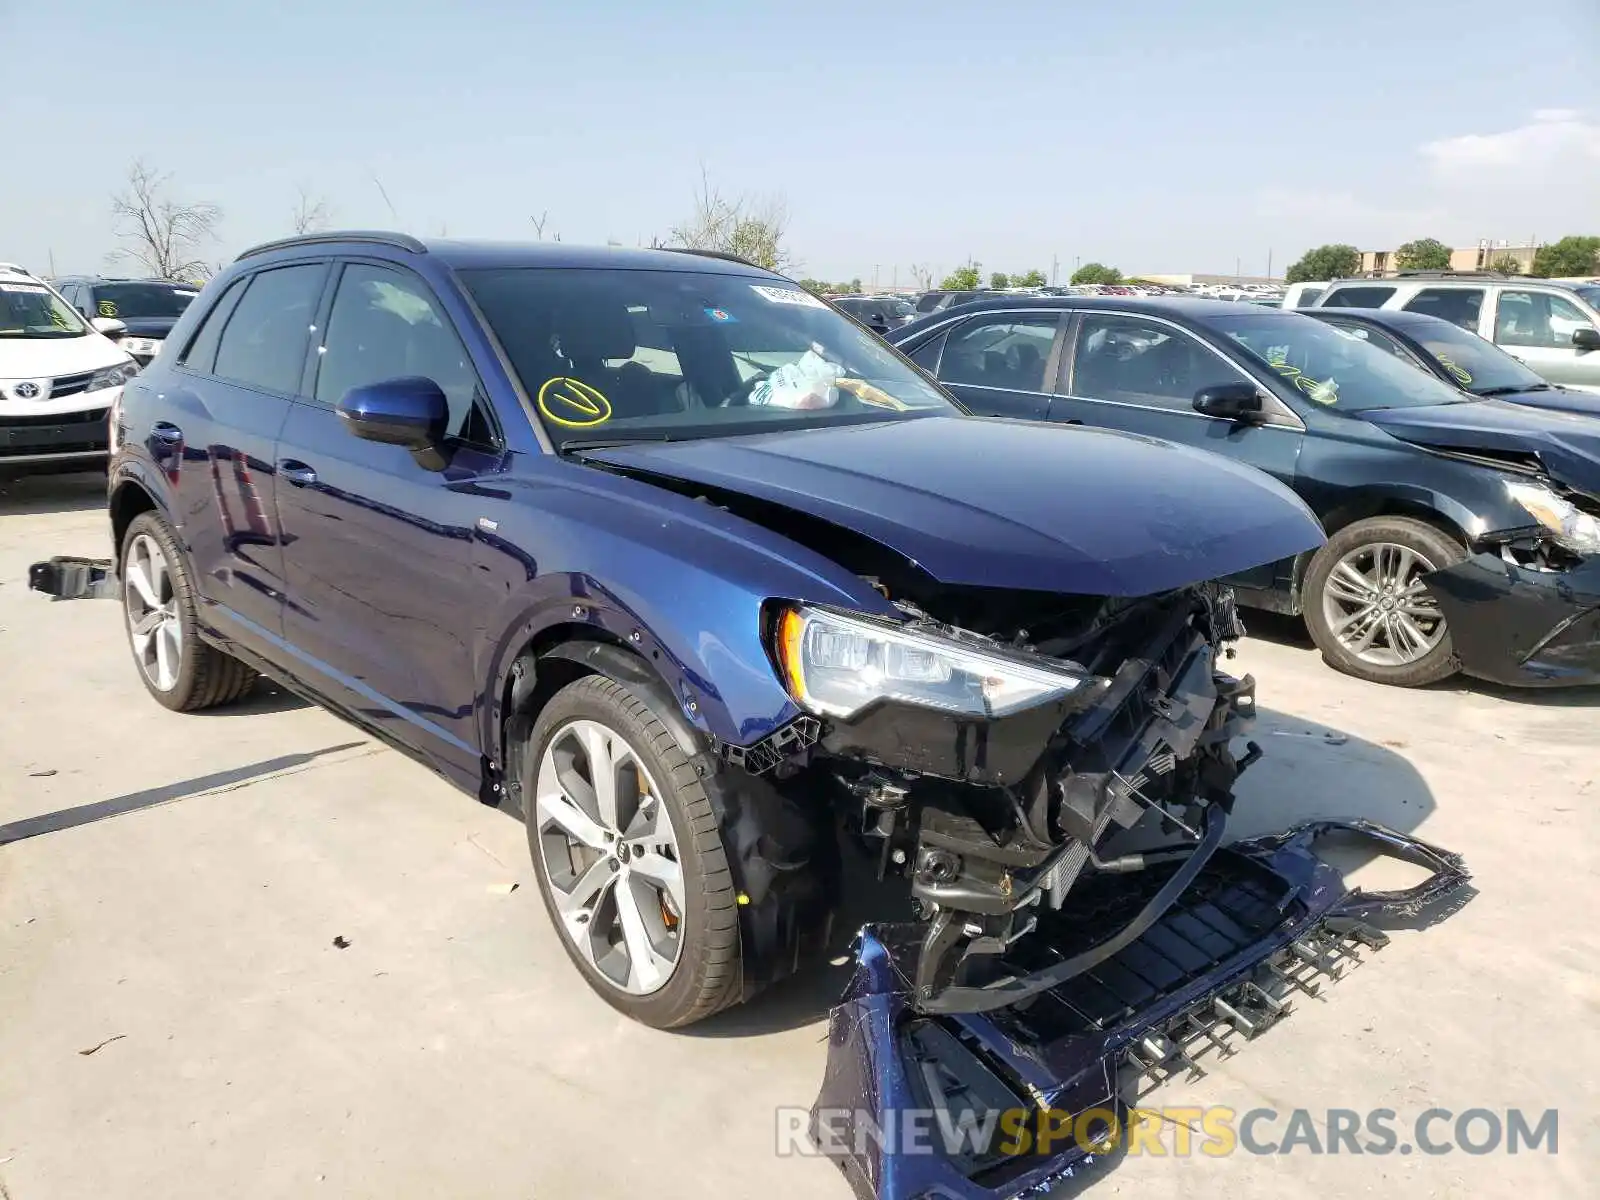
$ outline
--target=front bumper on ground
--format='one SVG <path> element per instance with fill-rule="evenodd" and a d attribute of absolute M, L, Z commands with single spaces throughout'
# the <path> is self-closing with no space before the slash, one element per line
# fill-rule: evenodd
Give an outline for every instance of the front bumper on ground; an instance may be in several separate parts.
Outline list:
<path fill-rule="evenodd" d="M 1467 674 L 1493 682 L 1519 686 L 1556 686 L 1600 683 L 1600 558 L 1592 558 L 1567 572 L 1542 572 L 1509 563 L 1496 554 L 1483 553 L 1425 578 L 1446 619 L 1457 656 Z"/>
<path fill-rule="evenodd" d="M 0 416 L 0 467 L 105 459 L 109 451 L 108 407 L 94 410 L 62 413 L 20 415 L 8 412 Z"/>
<path fill-rule="evenodd" d="M 1410 916 L 1464 886 L 1469 876 L 1457 856 L 1374 823 L 1323 821 L 1219 850 L 1169 907 L 1136 938 L 1089 968 L 1017 1005 L 982 1013 L 931 1015 L 917 1008 L 910 977 L 899 962 L 899 927 L 866 926 L 858 938 L 856 974 L 831 1019 L 826 1076 L 812 1116 L 812 1137 L 845 1173 L 860 1200 L 1000 1200 L 1043 1192 L 1094 1158 L 1097 1137 L 1017 1140 L 1018 1129 L 1074 1129 L 1087 1114 L 1100 1114 L 1124 1129 L 1129 1105 L 1147 1084 L 1188 1068 L 1207 1045 L 1226 1049 L 1228 1037 L 1251 1038 L 1287 1012 L 1294 992 L 1316 994 L 1320 977 L 1337 976 L 1363 946 L 1378 949 L 1388 938 L 1357 918 L 1382 913 Z M 1042 973 L 1086 953 L 1086 933 L 1104 937 L 1149 903 L 1173 875 L 1151 868 L 1137 877 L 1105 877 L 1109 886 L 1076 888 L 1058 924 L 1027 941 Z M 1312 843 L 1330 833 L 1358 838 L 1375 850 L 1429 869 L 1426 880 L 1405 891 L 1375 894 L 1348 889 L 1339 873 L 1314 855 Z M 932 1134 L 913 1143 L 904 1136 L 909 1115 Z M 947 1138 L 948 1129 L 983 1130 L 993 1135 Z"/>

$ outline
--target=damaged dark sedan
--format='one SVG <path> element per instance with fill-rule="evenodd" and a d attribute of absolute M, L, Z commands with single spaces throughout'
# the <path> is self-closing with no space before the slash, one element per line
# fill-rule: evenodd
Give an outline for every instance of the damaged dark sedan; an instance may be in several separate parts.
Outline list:
<path fill-rule="evenodd" d="M 882 876 L 909 891 L 917 920 L 862 933 L 859 948 L 922 1021 L 1005 1010 L 1067 985 L 1137 940 L 1194 888 L 1254 890 L 1255 916 L 1221 947 L 1189 948 L 1172 1005 L 1217 990 L 1326 916 L 1336 895 L 1320 877 L 1221 846 L 1236 777 L 1253 761 L 1254 682 L 1223 669 L 1241 627 L 1223 578 L 1316 550 L 1324 535 L 1307 506 L 1262 471 L 1149 437 L 972 417 L 893 350 L 787 280 L 734 260 L 685 253 L 419 242 L 396 234 L 324 234 L 251 250 L 211 283 L 113 413 L 110 512 L 116 560 L 37 563 L 32 585 L 63 598 L 101 593 L 121 600 L 136 667 L 153 698 L 177 711 L 238 699 L 262 671 L 376 734 L 486 801 L 524 818 L 543 901 L 579 974 L 611 1005 L 648 1025 L 681 1027 L 744 999 L 822 951 L 838 899 L 842 848 L 866 849 Z M 1173 843 L 1142 855 L 1101 857 L 1105 838 L 1150 816 Z M 1075 895 L 1111 905 L 1087 920 Z"/>
<path fill-rule="evenodd" d="M 1192 299 L 1009 297 L 950 310 L 887 335 L 977 412 L 1139 433 L 1209 450 L 1267 471 L 1296 490 L 1325 525 L 1327 545 L 1229 578 L 1241 605 L 1300 615 L 1329 665 L 1363 679 L 1400 686 L 1434 684 L 1459 672 L 1513 686 L 1600 684 L 1600 418 L 1547 408 L 1564 401 L 1549 392 L 1474 396 L 1424 373 L 1365 337 L 1300 313 Z"/>

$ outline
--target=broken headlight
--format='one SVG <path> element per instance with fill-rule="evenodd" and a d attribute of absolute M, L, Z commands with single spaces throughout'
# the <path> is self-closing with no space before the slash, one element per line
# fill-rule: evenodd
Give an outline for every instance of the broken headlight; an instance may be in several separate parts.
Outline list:
<path fill-rule="evenodd" d="M 1600 519 L 1583 512 L 1568 500 L 1550 489 L 1539 484 L 1508 480 L 1506 486 L 1511 497 L 1547 530 L 1557 544 L 1579 555 L 1600 554 Z"/>
<path fill-rule="evenodd" d="M 887 622 L 810 607 L 785 609 L 778 622 L 775 652 L 790 694 L 801 707 L 818 714 L 847 717 L 875 701 L 888 700 L 981 717 L 999 717 L 1068 695 L 1087 683 L 1088 677 L 1064 664 L 1059 667 L 1032 664 L 934 633 L 904 629 Z"/>

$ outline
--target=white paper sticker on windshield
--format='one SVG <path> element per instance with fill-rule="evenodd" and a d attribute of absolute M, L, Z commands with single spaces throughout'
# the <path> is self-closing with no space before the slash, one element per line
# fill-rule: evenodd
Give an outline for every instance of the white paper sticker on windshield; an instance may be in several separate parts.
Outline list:
<path fill-rule="evenodd" d="M 49 289 L 42 285 L 34 284 L 5 282 L 0 284 L 0 291 L 22 294 L 48 294 Z"/>
<path fill-rule="evenodd" d="M 821 308 L 828 307 L 821 300 L 802 289 L 777 287 L 761 285 L 751 285 L 753 291 L 771 303 Z"/>
<path fill-rule="evenodd" d="M 172 294 L 178 296 L 191 298 L 196 297 L 199 293 L 193 290 L 173 289 Z"/>

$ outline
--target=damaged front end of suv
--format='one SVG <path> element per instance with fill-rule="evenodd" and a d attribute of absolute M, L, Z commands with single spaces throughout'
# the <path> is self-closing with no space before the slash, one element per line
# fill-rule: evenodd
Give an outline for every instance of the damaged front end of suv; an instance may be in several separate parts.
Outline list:
<path fill-rule="evenodd" d="M 921 927 L 907 965 L 917 1003 L 925 1011 L 971 1011 L 1000 1007 L 1052 986 L 1050 973 L 1019 973 L 1007 955 L 1055 913 L 1084 872 L 1121 874 L 1181 860 L 1174 887 L 1186 887 L 1221 842 L 1235 779 L 1261 752 L 1252 742 L 1237 758 L 1234 748 L 1254 716 L 1254 682 L 1229 676 L 1218 664 L 1241 629 L 1229 590 L 1208 582 L 1135 601 L 1056 599 L 1063 612 L 1031 614 L 1044 628 L 975 631 L 939 622 L 907 602 L 904 624 L 803 606 L 778 613 L 773 640 L 780 668 L 797 702 L 821 720 L 816 748 L 787 786 L 831 791 L 851 833 L 871 846 L 881 876 L 905 876 Z M 1170 848 L 1107 860 L 1096 849 L 1116 831 L 1129 829 L 1151 812 L 1175 842 Z"/>

